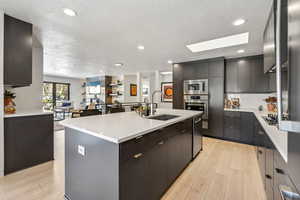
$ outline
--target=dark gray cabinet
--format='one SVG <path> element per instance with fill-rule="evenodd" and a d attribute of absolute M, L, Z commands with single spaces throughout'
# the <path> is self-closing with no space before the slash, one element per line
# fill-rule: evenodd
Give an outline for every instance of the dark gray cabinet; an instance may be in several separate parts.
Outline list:
<path fill-rule="evenodd" d="M 274 153 L 276 149 L 273 143 L 260 124 L 256 119 L 254 122 L 254 138 L 257 150 L 257 158 L 259 166 L 261 176 L 264 186 L 266 194 L 268 200 L 273 200 L 274 198 L 274 194 L 275 194 L 274 190 L 279 189 L 274 187 L 275 168 L 274 161 Z"/>
<path fill-rule="evenodd" d="M 17 87 L 30 85 L 32 82 L 32 24 L 27 23 L 9 16 L 5 14 L 4 19 L 4 84 Z"/>
<path fill-rule="evenodd" d="M 150 182 L 151 178 L 156 178 L 149 175 L 150 170 L 157 171 L 154 169 L 150 169 L 150 163 L 148 157 L 150 153 L 146 152 L 138 157 L 133 157 L 121 164 L 120 169 L 121 171 L 120 176 L 120 180 L 125 182 L 123 184 L 121 181 L 120 194 L 121 199 L 133 199 L 131 200 L 138 199 L 147 199 L 151 200 L 150 195 L 154 195 L 147 189 L 150 188 Z M 152 174 L 155 175 L 157 174 Z"/>
<path fill-rule="evenodd" d="M 5 152 L 4 156 L 5 162 L 5 174 L 7 174 L 43 163 L 48 161 L 53 160 L 53 115 L 40 115 L 36 116 L 16 117 L 4 118 L 4 146 Z"/>
<path fill-rule="evenodd" d="M 146 135 L 142 137 L 122 143 L 120 147 L 120 185 L 119 183 L 120 191 L 120 200 L 127 200 L 150 199 L 148 200 L 159 199 L 167 189 L 175 180 L 192 159 L 192 145 L 193 123 L 192 118 L 187 120 L 183 121 Z"/>
<path fill-rule="evenodd" d="M 230 59 L 226 60 L 226 64 L 225 91 L 227 93 L 263 93 L 270 92 L 269 84 L 270 78 L 268 74 L 264 74 L 263 58 L 262 54 L 257 56 L 254 56 L 238 58 Z"/>
<path fill-rule="evenodd" d="M 223 118 L 224 110 L 223 106 L 224 98 L 224 77 L 212 77 L 210 78 L 209 79 L 209 109 L 208 113 L 209 117 L 209 129 L 206 134 L 207 135 L 219 138 L 223 138 Z"/>
<path fill-rule="evenodd" d="M 173 65 L 173 89 L 174 93 L 173 98 L 173 108 L 178 109 L 184 109 L 184 105 L 183 98 L 184 100 L 183 87 L 183 81 L 186 80 L 204 79 L 208 79 L 209 89 L 209 104 L 208 102 L 209 110 L 208 108 L 209 122 L 208 129 L 203 131 L 204 135 L 220 138 L 224 137 L 223 136 L 223 116 L 224 108 L 223 110 L 224 98 L 224 81 L 225 61 L 223 57 L 218 57 L 220 58 L 209 59 L 179 63 Z"/>
<path fill-rule="evenodd" d="M 255 117 L 253 113 L 247 112 L 225 111 L 224 114 L 224 120 L 223 118 L 224 124 L 224 139 L 248 144 L 254 144 L 254 121 Z"/>
<path fill-rule="evenodd" d="M 252 71 L 252 64 L 251 59 L 245 59 L 241 58 L 237 60 L 237 65 L 238 74 L 237 83 L 239 90 L 238 92 L 243 93 L 249 93 L 253 92 L 254 87 L 253 89 L 252 83 L 254 82 L 253 78 L 255 77 L 251 75 Z"/>
<path fill-rule="evenodd" d="M 240 112 L 230 112 L 226 111 L 225 113 L 224 111 L 224 138 L 229 140 L 238 141 L 240 140 Z"/>
<path fill-rule="evenodd" d="M 173 67 L 173 94 L 174 92 L 173 99 L 173 108 L 176 109 L 184 109 L 183 94 L 183 65 L 181 64 L 174 64 Z"/>
<path fill-rule="evenodd" d="M 225 86 L 225 92 L 228 93 L 236 93 L 240 91 L 237 82 L 238 84 L 238 69 L 237 65 L 238 63 L 233 60 L 226 60 L 226 65 Z"/>
<path fill-rule="evenodd" d="M 254 123 L 255 117 L 253 113 L 247 112 L 241 112 L 240 115 L 240 141 L 243 143 L 249 144 L 253 144 L 254 142 Z"/>

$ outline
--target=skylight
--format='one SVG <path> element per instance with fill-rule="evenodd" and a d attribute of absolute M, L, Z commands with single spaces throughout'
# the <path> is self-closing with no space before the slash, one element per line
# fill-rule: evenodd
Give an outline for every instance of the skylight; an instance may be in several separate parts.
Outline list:
<path fill-rule="evenodd" d="M 249 42 L 249 32 L 245 32 L 247 33 L 238 34 L 224 37 L 206 41 L 188 45 L 186 46 L 188 49 L 194 53 L 199 52 L 216 49 L 227 47 L 235 46 L 239 45 L 246 44 Z"/>

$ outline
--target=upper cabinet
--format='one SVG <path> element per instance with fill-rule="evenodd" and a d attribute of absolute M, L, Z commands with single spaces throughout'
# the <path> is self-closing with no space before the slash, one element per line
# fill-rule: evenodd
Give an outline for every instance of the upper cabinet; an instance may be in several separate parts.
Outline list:
<path fill-rule="evenodd" d="M 264 74 L 264 69 L 263 56 L 259 55 L 260 56 L 255 56 L 239 58 L 231 59 L 226 60 L 225 92 L 228 93 L 265 93 L 270 92 L 269 85 L 269 75 Z"/>
<path fill-rule="evenodd" d="M 27 23 L 9 16 L 5 14 L 4 19 L 4 85 L 7 85 L 16 87 L 27 86 L 32 83 L 32 24 Z"/>

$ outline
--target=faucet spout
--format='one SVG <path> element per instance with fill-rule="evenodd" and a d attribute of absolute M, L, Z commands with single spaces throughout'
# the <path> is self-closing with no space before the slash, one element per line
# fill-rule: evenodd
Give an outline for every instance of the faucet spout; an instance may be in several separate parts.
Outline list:
<path fill-rule="evenodd" d="M 157 90 L 153 91 L 151 99 L 150 110 L 150 115 L 154 115 L 156 110 L 155 111 L 154 101 L 154 97 L 156 93 L 161 93 L 161 91 L 160 90 Z"/>

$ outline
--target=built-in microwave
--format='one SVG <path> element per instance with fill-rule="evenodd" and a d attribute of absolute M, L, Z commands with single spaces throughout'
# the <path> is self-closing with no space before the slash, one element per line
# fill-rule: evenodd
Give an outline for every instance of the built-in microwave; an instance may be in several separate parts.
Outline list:
<path fill-rule="evenodd" d="M 208 79 L 200 79 L 196 80 L 185 80 L 184 83 L 184 93 L 185 95 L 202 94 L 208 94 Z"/>

